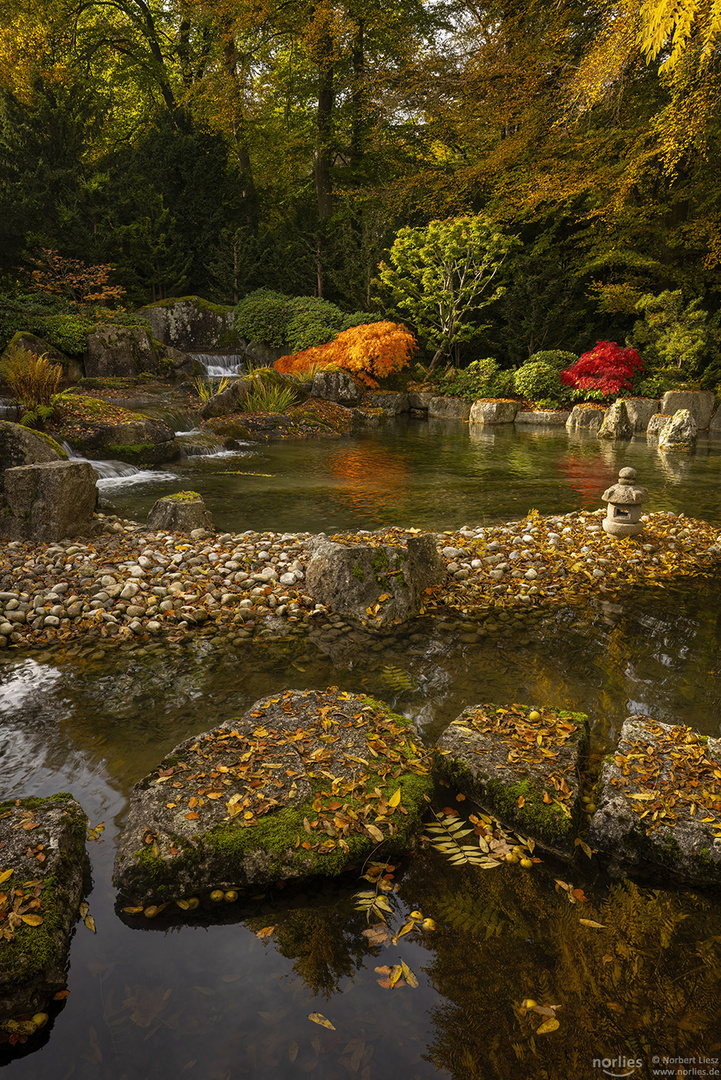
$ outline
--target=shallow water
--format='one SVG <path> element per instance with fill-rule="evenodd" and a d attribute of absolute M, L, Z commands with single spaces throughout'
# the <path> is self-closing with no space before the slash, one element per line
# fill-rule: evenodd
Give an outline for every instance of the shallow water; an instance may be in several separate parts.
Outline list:
<path fill-rule="evenodd" d="M 161 467 L 177 477 L 175 483 L 139 485 L 103 493 L 103 503 L 113 511 L 142 521 L 158 496 L 185 489 L 197 490 L 203 497 L 217 527 L 222 530 L 321 531 L 411 525 L 424 528 L 453 529 L 465 524 L 484 524 L 521 518 L 531 507 L 548 514 L 601 505 L 600 497 L 605 488 L 616 481 L 619 469 L 629 465 L 638 471 L 638 482 L 649 488 L 649 509 L 669 509 L 713 521 L 721 521 L 721 440 L 700 439 L 695 454 L 661 453 L 641 437 L 625 443 L 600 442 L 594 434 L 568 435 L 564 432 L 514 431 L 510 426 L 497 430 L 449 421 L 402 418 L 375 430 L 336 440 L 304 440 L 243 446 L 236 458 L 195 457 Z"/>
<path fill-rule="evenodd" d="M 492 871 L 454 867 L 429 848 L 396 867 L 393 930 L 416 908 L 436 921 L 436 932 L 408 934 L 391 948 L 369 947 L 351 895 L 368 884 L 354 877 L 316 889 L 280 891 L 204 913 L 191 922 L 134 920 L 117 912 L 111 878 L 114 845 L 133 784 L 179 741 L 239 713 L 260 696 L 289 687 L 339 687 L 378 696 L 414 719 L 429 742 L 470 702 L 515 701 L 587 711 L 592 723 L 591 772 L 630 712 L 644 712 L 664 722 L 687 722 L 710 736 L 721 732 L 721 607 L 717 582 L 665 583 L 663 588 L 505 623 L 477 643 L 463 643 L 465 620 L 420 620 L 403 633 L 367 641 L 336 621 L 273 642 L 262 637 L 238 647 L 202 636 L 183 645 L 118 648 L 97 659 L 97 644 L 64 652 L 0 655 L 0 778 L 5 798 L 72 790 L 93 824 L 105 823 L 101 841 L 90 842 L 96 936 L 79 923 L 73 939 L 68 984 L 70 993 L 38 1040 L 1 1059 L 9 1076 L 29 1080 L 169 1080 L 186 1076 L 210 1080 L 310 1078 L 506 1080 L 529 1076 L 594 1080 L 610 1073 L 592 1061 L 622 1057 L 645 1064 L 608 1070 L 650 1077 L 652 1056 L 720 1057 L 721 901 L 713 896 L 611 883 L 583 854 L 572 868 L 546 859 L 529 871 L 508 865 Z M 395 523 L 454 525 L 519 516 L 533 505 L 543 512 L 598 505 L 598 495 L 623 464 L 633 464 L 651 491 L 651 505 L 718 520 L 718 450 L 714 447 L 667 465 L 639 442 L 620 452 L 592 441 L 498 435 L 479 444 L 463 429 L 408 423 L 357 440 L 250 448 L 239 464 L 279 469 L 278 487 L 265 485 L 251 499 L 246 480 L 203 458 L 178 467 L 178 485 L 203 490 L 220 528 L 248 514 L 247 527 L 308 529 Z M 401 959 L 415 972 L 420 985 L 389 990 L 378 985 L 376 968 Z M 558 1030 L 536 1035 L 545 1017 L 519 1008 L 525 998 L 557 1006 Z M 582 888 L 586 900 L 570 905 L 555 878 Z M 309 1021 L 311 1011 L 328 1017 L 334 1031 Z M 137 507 L 146 496 L 135 486 L 127 497 Z M 603 930 L 583 926 L 580 917 L 601 923 Z"/>

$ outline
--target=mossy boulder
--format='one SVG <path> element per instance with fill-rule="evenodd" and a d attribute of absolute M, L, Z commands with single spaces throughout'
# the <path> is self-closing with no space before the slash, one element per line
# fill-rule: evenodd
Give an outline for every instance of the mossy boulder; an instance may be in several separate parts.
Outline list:
<path fill-rule="evenodd" d="M 93 378 L 134 377 L 142 373 L 159 374 L 161 370 L 160 359 L 161 350 L 146 328 L 138 326 L 132 327 L 107 324 L 98 326 L 89 336 L 84 362 L 86 376 Z"/>
<path fill-rule="evenodd" d="M 240 339 L 234 328 L 233 317 L 233 307 L 212 303 L 197 296 L 179 298 L 172 298 L 141 308 L 139 314 L 150 324 L 154 337 L 167 346 L 187 352 L 219 351 L 240 348 Z"/>
<path fill-rule="evenodd" d="M 613 872 L 621 875 L 633 870 L 661 882 L 673 880 L 697 886 L 718 886 L 721 882 L 721 740 L 701 736 L 685 725 L 666 725 L 641 715 L 628 718 L 623 725 L 617 749 L 604 763 L 599 784 L 598 809 L 591 821 L 590 842 L 608 857 Z"/>
<path fill-rule="evenodd" d="M 147 528 L 152 531 L 171 532 L 169 531 L 190 532 L 196 529 L 214 530 L 211 516 L 200 494 L 190 491 L 183 491 L 158 499 L 150 510 L 147 521 Z"/>
<path fill-rule="evenodd" d="M 2 483 L 2 471 L 7 469 L 25 465 L 46 463 L 54 461 L 67 460 L 67 454 L 55 440 L 44 434 L 9 421 L 0 421 L 0 487 Z"/>
<path fill-rule="evenodd" d="M 417 744 L 414 725 L 376 700 L 338 691 L 334 686 L 325 691 L 291 690 L 258 700 L 243 716 L 183 742 L 132 791 L 128 818 L 118 845 L 113 881 L 123 896 L 140 905 L 197 897 L 216 890 L 243 892 L 316 876 L 334 876 L 361 863 L 373 853 L 375 858 L 396 857 L 414 845 L 431 786 L 426 752 Z"/>
<path fill-rule="evenodd" d="M 434 772 L 437 777 L 497 815 L 505 826 L 524 833 L 543 846 L 566 855 L 572 850 L 580 795 L 578 774 L 588 741 L 588 718 L 583 714 L 514 704 L 504 707 L 486 704 L 467 707 L 448 727 L 439 741 L 434 758 Z"/>
<path fill-rule="evenodd" d="M 180 455 L 180 447 L 171 428 L 162 421 L 127 410 L 98 398 L 71 390 L 53 398 L 54 414 L 48 424 L 50 432 L 58 439 L 65 441 L 78 453 L 88 458 L 120 460 L 136 466 L 155 464 L 175 459 Z"/>
<path fill-rule="evenodd" d="M 378 627 L 402 623 L 422 613 L 427 590 L 443 581 L 445 574 L 445 567 L 438 553 L 435 537 L 430 534 L 420 534 L 401 544 L 342 543 L 322 539 L 316 542 L 306 572 L 306 588 L 309 595 L 338 614 L 349 616 Z"/>
<path fill-rule="evenodd" d="M 3 879 L 0 888 L 0 1024 L 8 1034 L 13 1030 L 7 1021 L 43 1010 L 54 994 L 64 989 L 71 930 L 78 917 L 78 906 L 89 883 L 89 874 L 85 843 L 87 817 L 79 805 L 68 793 L 47 798 L 19 800 L 0 804 L 0 870 Z"/>

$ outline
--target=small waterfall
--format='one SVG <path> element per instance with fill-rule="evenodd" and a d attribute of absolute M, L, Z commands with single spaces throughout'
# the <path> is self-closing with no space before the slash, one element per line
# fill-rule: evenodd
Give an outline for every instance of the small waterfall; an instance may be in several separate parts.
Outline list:
<path fill-rule="evenodd" d="M 215 458 L 220 457 L 237 456 L 243 452 L 237 449 L 226 449 L 225 444 L 210 431 L 198 429 L 193 429 L 189 431 L 176 433 L 184 454 L 187 458 L 211 457 Z M 251 443 L 242 442 L 237 445 L 251 446 Z"/>
<path fill-rule="evenodd" d="M 217 354 L 197 353 L 199 354 L 189 354 L 205 368 L 208 378 L 236 378 L 245 370 L 244 356 L 237 354 Z"/>
<path fill-rule="evenodd" d="M 98 485 L 99 489 L 128 484 L 132 484 L 151 481 L 174 481 L 178 479 L 174 474 L 148 470 L 142 470 L 121 461 L 88 459 L 77 453 L 64 441 L 62 447 L 68 455 L 68 459 L 88 462 L 99 475 Z"/>
<path fill-rule="evenodd" d="M 0 420 L 16 422 L 19 418 L 20 412 L 20 408 L 18 403 L 12 399 L 0 398 Z"/>

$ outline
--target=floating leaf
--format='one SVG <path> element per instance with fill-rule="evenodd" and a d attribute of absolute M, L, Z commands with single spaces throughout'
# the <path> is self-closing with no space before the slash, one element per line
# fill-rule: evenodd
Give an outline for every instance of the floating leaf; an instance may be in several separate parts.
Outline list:
<path fill-rule="evenodd" d="M 366 937 L 371 946 L 386 944 L 391 941 L 391 936 L 387 926 L 383 923 L 379 923 L 362 931 L 362 935 Z"/>
<path fill-rule="evenodd" d="M 403 975 L 408 985 L 413 988 L 418 988 L 418 981 L 416 976 L 403 960 L 401 960 L 401 966 Z"/>
<path fill-rule="evenodd" d="M 86 927 L 94 933 L 96 933 L 96 929 L 95 922 L 93 916 L 88 914 L 84 919 L 84 923 Z"/>
<path fill-rule="evenodd" d="M 256 937 L 263 939 L 271 936 L 275 929 L 275 925 L 271 925 L 264 928 L 256 932 Z"/>
<path fill-rule="evenodd" d="M 398 964 L 393 966 L 389 976 L 390 984 L 392 990 L 403 976 L 403 968 L 401 964 Z"/>
<path fill-rule="evenodd" d="M 324 1016 L 317 1012 L 311 1012 L 307 1018 L 317 1024 L 331 1030 L 336 1030 L 335 1026 Z"/>
<path fill-rule="evenodd" d="M 89 911 L 89 905 L 86 901 L 82 901 L 79 906 L 79 913 L 81 918 L 85 918 Z"/>
<path fill-rule="evenodd" d="M 543 1023 L 540 1026 L 535 1032 L 539 1035 L 549 1033 L 558 1029 L 560 1025 L 558 1020 L 554 1017 L 548 1019 Z"/>

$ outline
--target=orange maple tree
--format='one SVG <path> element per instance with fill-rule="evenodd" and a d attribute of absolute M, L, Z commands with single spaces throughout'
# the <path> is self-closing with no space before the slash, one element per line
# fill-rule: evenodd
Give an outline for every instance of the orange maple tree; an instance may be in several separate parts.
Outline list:
<path fill-rule="evenodd" d="M 274 365 L 275 369 L 284 374 L 299 374 L 336 367 L 354 376 L 370 388 L 378 388 L 378 380 L 400 370 L 408 365 L 417 347 L 414 336 L 404 325 L 389 321 L 355 326 L 338 334 L 331 342 L 280 358 Z"/>

